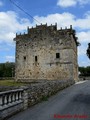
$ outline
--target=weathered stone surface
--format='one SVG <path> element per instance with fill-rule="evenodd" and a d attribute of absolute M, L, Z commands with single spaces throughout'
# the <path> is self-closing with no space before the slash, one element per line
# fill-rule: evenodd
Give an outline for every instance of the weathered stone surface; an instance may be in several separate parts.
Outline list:
<path fill-rule="evenodd" d="M 55 81 L 57 80 L 53 81 L 54 80 L 40 83 L 34 84 L 30 86 L 28 86 L 28 92 L 27 90 L 28 94 L 28 106 L 31 106 L 47 98 L 61 90 L 73 84 L 74 84 L 74 80 L 64 80 L 60 81 L 62 80 Z"/>
<path fill-rule="evenodd" d="M 20 104 L 15 104 L 17 105 L 7 107 L 6 109 L 0 110 L 0 120 L 3 120 L 8 117 L 11 116 L 16 113 L 21 112 L 19 111 L 23 110 L 23 103 L 18 103 Z"/>
<path fill-rule="evenodd" d="M 39 80 L 65 80 L 72 79 L 77 80 L 78 78 L 78 73 L 77 54 L 77 39 L 75 36 L 75 30 L 73 30 L 71 26 L 69 29 L 65 29 L 57 30 L 57 25 L 53 25 L 49 26 L 45 25 L 39 25 L 41 26 L 36 26 L 36 28 L 28 28 L 28 34 L 16 35 L 16 38 L 14 39 L 16 42 L 16 80 L 22 81 Z"/>

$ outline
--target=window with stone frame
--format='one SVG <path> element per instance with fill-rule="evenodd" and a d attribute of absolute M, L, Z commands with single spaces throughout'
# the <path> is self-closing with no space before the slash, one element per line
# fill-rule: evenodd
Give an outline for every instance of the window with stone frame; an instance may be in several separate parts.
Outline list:
<path fill-rule="evenodd" d="M 60 53 L 56 53 L 56 58 L 59 59 L 60 57 Z"/>
<path fill-rule="evenodd" d="M 35 56 L 35 62 L 37 62 L 37 56 Z"/>
<path fill-rule="evenodd" d="M 24 61 L 26 61 L 26 56 L 23 57 Z"/>

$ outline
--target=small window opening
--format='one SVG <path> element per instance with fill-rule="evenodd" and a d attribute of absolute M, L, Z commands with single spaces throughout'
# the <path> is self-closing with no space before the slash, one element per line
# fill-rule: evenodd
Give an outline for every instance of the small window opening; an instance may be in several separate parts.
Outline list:
<path fill-rule="evenodd" d="M 37 56 L 35 56 L 35 62 L 37 62 Z"/>
<path fill-rule="evenodd" d="M 35 39 L 37 36 L 34 36 Z"/>
<path fill-rule="evenodd" d="M 26 56 L 24 56 L 24 60 L 26 60 Z"/>
<path fill-rule="evenodd" d="M 56 58 L 60 58 L 60 53 L 56 53 Z"/>
<path fill-rule="evenodd" d="M 51 62 L 50 65 L 51 67 Z"/>

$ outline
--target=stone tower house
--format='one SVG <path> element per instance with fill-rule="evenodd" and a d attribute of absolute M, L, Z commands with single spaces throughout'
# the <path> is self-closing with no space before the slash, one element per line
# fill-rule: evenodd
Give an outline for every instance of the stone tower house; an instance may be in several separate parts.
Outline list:
<path fill-rule="evenodd" d="M 39 80 L 69 80 L 67 79 L 77 80 L 78 78 L 78 73 L 77 54 L 77 38 L 75 35 L 75 30 L 72 29 L 72 25 L 68 30 L 67 28 L 63 29 L 57 30 L 57 24 L 55 25 L 47 26 L 47 24 L 43 25 L 42 24 L 38 26 L 37 27 L 37 24 L 35 28 L 29 28 L 28 26 L 27 33 L 27 34 L 17 35 L 16 33 L 16 38 L 13 39 L 16 41 L 16 67 L 15 74 L 16 80 L 20 81 Z"/>

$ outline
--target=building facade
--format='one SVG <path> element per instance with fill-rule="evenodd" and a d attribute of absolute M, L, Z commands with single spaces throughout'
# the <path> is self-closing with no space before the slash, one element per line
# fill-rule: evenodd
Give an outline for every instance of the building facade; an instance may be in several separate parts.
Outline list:
<path fill-rule="evenodd" d="M 49 26 L 47 26 L 47 24 L 41 25 L 43 24 L 39 25 L 34 28 L 29 28 L 28 26 L 27 33 L 16 35 L 16 38 L 14 38 L 14 41 L 16 41 L 16 64 L 15 75 L 16 81 L 21 81 L 40 80 L 66 80 L 70 79 L 74 80 L 78 80 L 78 72 L 77 53 L 77 47 L 78 43 L 77 42 L 77 38 L 75 35 L 75 30 L 72 29 L 72 26 L 69 27 L 71 28 L 68 28 L 57 30 L 57 24 Z"/>

